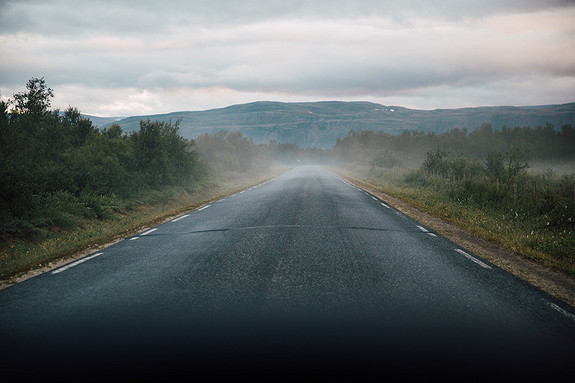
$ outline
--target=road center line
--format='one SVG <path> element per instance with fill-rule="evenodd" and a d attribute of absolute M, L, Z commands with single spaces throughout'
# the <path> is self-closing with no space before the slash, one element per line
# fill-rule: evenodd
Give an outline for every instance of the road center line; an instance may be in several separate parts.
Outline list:
<path fill-rule="evenodd" d="M 103 254 L 104 253 L 96 253 L 96 254 L 89 256 L 74 262 L 58 269 L 51 272 L 51 274 L 56 274 L 62 272 L 80 264 L 96 257 Z"/>
<path fill-rule="evenodd" d="M 200 211 L 208 208 L 212 205 L 207 205 L 201 208 L 197 209 L 197 211 Z"/>
<path fill-rule="evenodd" d="M 491 267 L 474 257 L 464 251 L 460 249 L 456 249 L 454 250 L 482 267 L 487 269 L 491 269 Z"/>

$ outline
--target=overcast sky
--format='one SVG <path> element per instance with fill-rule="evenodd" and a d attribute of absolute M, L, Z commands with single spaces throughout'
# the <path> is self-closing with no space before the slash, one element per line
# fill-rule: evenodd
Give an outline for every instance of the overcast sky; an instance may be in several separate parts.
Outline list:
<path fill-rule="evenodd" d="M 575 1 L 536 0 L 516 1 L 492 0 L 415 0 L 409 1 L 366 0 L 282 1 L 278 0 L 112 1 L 47 0 L 43 1 L 0 1 L 0 90 L 3 98 L 12 98 L 14 93 L 23 91 L 29 78 L 42 77 L 55 93 L 53 108 L 76 107 L 83 113 L 101 116 L 124 116 L 207 109 L 260 100 L 288 101 L 359 100 L 424 109 L 495 105 L 537 105 L 575 102 Z"/>

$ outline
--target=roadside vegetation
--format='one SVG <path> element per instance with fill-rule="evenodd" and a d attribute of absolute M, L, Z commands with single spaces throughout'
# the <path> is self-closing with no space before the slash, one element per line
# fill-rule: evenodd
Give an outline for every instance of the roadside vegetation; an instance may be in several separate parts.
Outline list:
<path fill-rule="evenodd" d="M 386 193 L 402 199 L 423 210 L 455 223 L 489 240 L 511 249 L 531 259 L 571 275 L 575 275 L 575 172 L 557 172 L 550 168 L 536 171 L 530 170 L 530 163 L 546 163 L 575 164 L 575 130 L 568 125 L 557 131 L 553 126 L 494 130 L 486 123 L 481 129 L 470 133 L 457 129 L 442 135 L 405 134 L 393 137 L 371 132 L 352 133 L 338 143 L 334 149 L 347 173 L 370 183 Z"/>

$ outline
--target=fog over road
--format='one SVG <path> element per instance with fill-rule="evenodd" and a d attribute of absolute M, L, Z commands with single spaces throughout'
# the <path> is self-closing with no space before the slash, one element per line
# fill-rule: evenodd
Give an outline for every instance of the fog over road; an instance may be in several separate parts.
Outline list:
<path fill-rule="evenodd" d="M 524 378 L 558 380 L 569 368 L 575 349 L 575 319 L 573 309 L 436 234 L 376 198 L 320 167 L 299 167 L 259 186 L 209 204 L 70 264 L 0 291 L 0 361 L 4 376 L 41 377 L 45 380 L 103 378 L 107 377 L 165 379 L 178 376 L 209 378 L 359 378 L 372 377 L 409 379 L 421 377 L 490 380 Z"/>

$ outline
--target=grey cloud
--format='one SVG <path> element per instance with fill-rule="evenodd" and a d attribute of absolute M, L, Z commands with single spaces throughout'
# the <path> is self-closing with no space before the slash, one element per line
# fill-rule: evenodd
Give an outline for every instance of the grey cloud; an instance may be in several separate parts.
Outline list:
<path fill-rule="evenodd" d="M 268 20 L 291 19 L 352 19 L 360 17 L 385 17 L 403 22 L 413 17 L 436 20 L 465 19 L 481 18 L 499 14 L 534 12 L 545 9 L 575 6 L 571 0 L 520 0 L 512 1 L 490 0 L 473 0 L 469 1 L 451 0 L 432 1 L 412 0 L 399 1 L 395 0 L 332 0 L 316 1 L 298 0 L 292 1 L 270 0 L 191 0 L 152 1 L 124 0 L 102 0 L 86 1 L 52 0 L 50 1 L 0 1 L 0 31 L 12 33 L 38 33 L 50 35 L 61 35 L 71 33 L 85 33 L 97 31 L 98 33 L 149 34 L 165 32 L 175 25 L 229 25 L 246 24 Z"/>

